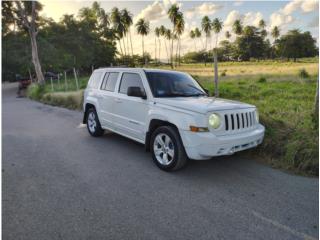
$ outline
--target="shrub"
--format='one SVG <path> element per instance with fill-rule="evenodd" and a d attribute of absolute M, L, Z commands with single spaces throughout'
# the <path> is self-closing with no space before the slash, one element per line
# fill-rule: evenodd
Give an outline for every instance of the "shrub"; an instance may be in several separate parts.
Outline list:
<path fill-rule="evenodd" d="M 27 96 L 32 99 L 35 100 L 39 100 L 41 99 L 43 94 L 44 94 L 44 86 L 39 85 L 39 84 L 34 83 L 30 85 L 27 90 Z"/>
<path fill-rule="evenodd" d="M 222 77 L 226 76 L 227 74 L 226 75 L 226 70 L 223 70 L 221 74 L 219 75 Z"/>
<path fill-rule="evenodd" d="M 267 81 L 265 77 L 261 77 L 258 79 L 258 83 L 266 83 L 266 81 Z"/>
<path fill-rule="evenodd" d="M 302 70 L 299 70 L 299 77 L 302 78 L 309 78 L 310 76 L 308 72 L 304 69 L 300 69 Z"/>
<path fill-rule="evenodd" d="M 83 92 L 81 89 L 80 91 L 64 92 L 60 92 L 48 93 L 44 94 L 41 100 L 44 103 L 56 106 L 64 107 L 70 109 L 76 109 L 80 110 L 82 109 L 83 97 Z"/>

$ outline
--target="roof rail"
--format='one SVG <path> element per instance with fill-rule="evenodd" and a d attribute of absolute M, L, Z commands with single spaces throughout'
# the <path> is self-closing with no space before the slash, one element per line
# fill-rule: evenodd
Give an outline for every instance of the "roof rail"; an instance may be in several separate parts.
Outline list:
<path fill-rule="evenodd" d="M 111 66 L 99 67 L 99 69 L 104 68 L 129 68 L 129 66 L 125 65 L 120 65 L 116 66 Z"/>

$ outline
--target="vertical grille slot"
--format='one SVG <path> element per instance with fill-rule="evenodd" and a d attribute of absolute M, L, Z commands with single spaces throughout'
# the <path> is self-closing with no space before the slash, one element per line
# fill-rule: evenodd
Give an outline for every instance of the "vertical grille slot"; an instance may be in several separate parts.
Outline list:
<path fill-rule="evenodd" d="M 237 122 L 237 128 L 240 129 L 240 125 L 239 114 L 236 114 Z"/>
<path fill-rule="evenodd" d="M 228 119 L 228 115 L 226 114 L 224 115 L 225 119 L 225 128 L 227 132 L 229 129 Z"/>
<path fill-rule="evenodd" d="M 252 125 L 252 116 L 250 111 L 249 113 L 249 117 L 250 123 L 250 128 Z"/>
<path fill-rule="evenodd" d="M 234 130 L 234 118 L 233 114 L 231 114 L 231 118 L 232 130 Z"/>
<path fill-rule="evenodd" d="M 246 127 L 249 127 L 249 123 L 248 114 L 247 112 L 245 113 L 246 119 Z"/>
<path fill-rule="evenodd" d="M 246 127 L 245 126 L 244 115 L 245 114 L 241 113 L 242 121 L 242 128 Z"/>

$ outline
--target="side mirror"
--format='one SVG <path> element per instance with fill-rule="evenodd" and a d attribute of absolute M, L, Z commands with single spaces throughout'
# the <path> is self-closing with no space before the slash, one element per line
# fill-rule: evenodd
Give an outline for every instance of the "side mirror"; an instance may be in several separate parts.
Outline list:
<path fill-rule="evenodd" d="M 146 99 L 146 95 L 144 91 L 139 87 L 129 87 L 127 91 L 127 94 L 128 96 L 139 97 L 143 99 Z"/>

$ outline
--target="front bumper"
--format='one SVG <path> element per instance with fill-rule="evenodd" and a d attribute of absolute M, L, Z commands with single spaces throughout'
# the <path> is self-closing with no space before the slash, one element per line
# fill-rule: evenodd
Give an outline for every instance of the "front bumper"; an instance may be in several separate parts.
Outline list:
<path fill-rule="evenodd" d="M 210 132 L 202 133 L 196 133 L 189 131 L 179 131 L 187 154 L 190 159 L 201 160 L 205 159 L 209 159 L 214 156 L 230 155 L 236 152 L 244 150 L 255 147 L 262 143 L 264 136 L 265 128 L 260 123 L 256 128 L 251 130 L 247 132 L 229 135 L 221 136 L 217 136 Z"/>

